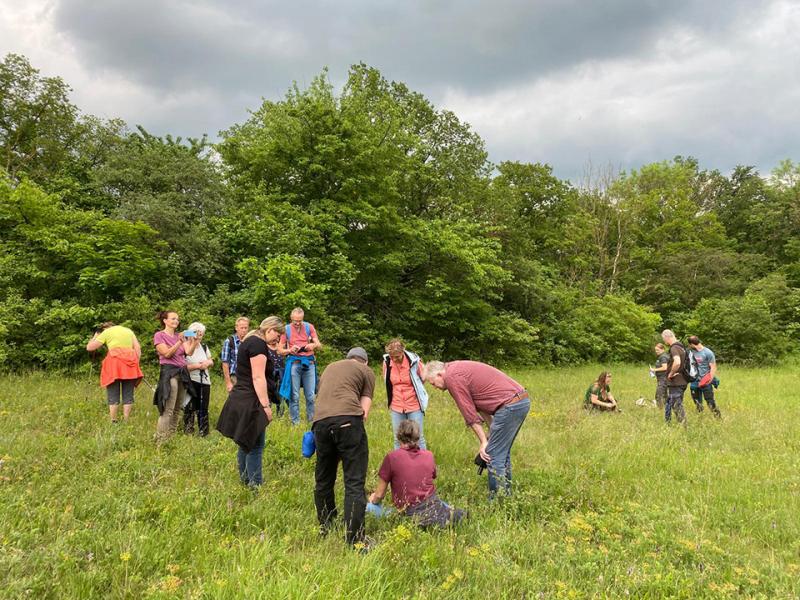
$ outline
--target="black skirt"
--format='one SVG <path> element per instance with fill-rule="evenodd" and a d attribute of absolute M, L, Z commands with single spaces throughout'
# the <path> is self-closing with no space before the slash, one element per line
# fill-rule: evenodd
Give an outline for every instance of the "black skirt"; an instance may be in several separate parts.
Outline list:
<path fill-rule="evenodd" d="M 248 452 L 256 446 L 258 438 L 265 431 L 267 424 L 267 418 L 256 394 L 254 389 L 249 390 L 235 387 L 229 394 L 220 414 L 216 428 L 222 435 L 233 440 L 244 450 Z"/>

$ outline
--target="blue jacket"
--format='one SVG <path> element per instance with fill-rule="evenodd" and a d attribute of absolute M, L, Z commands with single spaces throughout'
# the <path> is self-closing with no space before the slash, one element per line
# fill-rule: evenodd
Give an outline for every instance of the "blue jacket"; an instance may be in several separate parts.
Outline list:
<path fill-rule="evenodd" d="M 316 361 L 314 356 L 305 356 L 289 355 L 285 358 L 284 367 L 284 375 L 281 381 L 281 386 L 279 391 L 279 395 L 290 400 L 292 391 L 291 370 L 294 362 L 299 362 L 304 366 L 311 368 L 315 368 Z"/>
<path fill-rule="evenodd" d="M 427 410 L 428 402 L 428 394 L 420 377 L 418 371 L 420 360 L 419 356 L 412 352 L 405 350 L 404 352 L 410 363 L 410 368 L 411 382 L 423 413 Z M 383 357 L 384 363 L 384 376 L 387 392 L 387 401 L 389 406 L 391 406 L 392 398 L 392 385 L 390 380 L 391 362 L 391 357 L 386 353 Z"/>

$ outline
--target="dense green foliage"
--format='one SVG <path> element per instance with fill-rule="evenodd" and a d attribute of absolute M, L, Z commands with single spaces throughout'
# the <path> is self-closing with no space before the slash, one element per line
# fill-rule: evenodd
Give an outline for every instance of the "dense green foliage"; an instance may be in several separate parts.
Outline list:
<path fill-rule="evenodd" d="M 130 422 L 112 427 L 96 377 L 0 376 L 0 587 L 3 598 L 162 598 L 422 598 L 688 598 L 797 598 L 800 592 L 800 451 L 796 366 L 752 369 L 723 366 L 717 398 L 724 420 L 689 410 L 687 428 L 665 426 L 659 410 L 633 404 L 638 395 L 651 396 L 655 388 L 644 367 L 614 367 L 614 390 L 623 414 L 588 415 L 580 408 L 582 394 L 601 366 L 580 367 L 527 369 L 511 373 L 533 393 L 534 403 L 513 450 L 515 497 L 494 506 L 486 501 L 486 476 L 477 477 L 472 461 L 477 443 L 448 396 L 433 389 L 425 433 L 438 465 L 437 489 L 443 500 L 470 511 L 470 518 L 453 530 L 425 532 L 396 517 L 380 521 L 368 518 L 367 531 L 378 543 L 366 557 L 346 549 L 341 527 L 324 539 L 318 538 L 313 501 L 314 461 L 300 458 L 301 428 L 293 428 L 285 417 L 268 426 L 263 488 L 254 495 L 238 483 L 234 443 L 213 431 L 207 439 L 178 435 L 160 450 L 151 442 L 157 416 L 146 387 L 139 390 Z M 373 489 L 380 462 L 392 445 L 390 420 L 381 385 L 367 424 L 370 448 L 367 488 Z M 212 424 L 219 413 L 223 397 L 220 377 L 214 377 L 211 406 Z M 335 493 L 342 507 L 341 476 Z"/>
<path fill-rule="evenodd" d="M 22 56 L 8 55 L 0 66 L 0 364 L 13 369 L 26 366 L 67 367 L 79 361 L 92 324 L 111 319 L 130 325 L 145 339 L 156 329 L 155 310 L 175 306 L 185 320 L 207 321 L 211 342 L 219 342 L 231 330 L 233 317 L 242 313 L 258 318 L 302 305 L 331 349 L 357 343 L 377 352 L 389 336 L 400 335 L 426 356 L 467 357 L 517 364 L 641 359 L 648 356 L 659 327 L 673 327 L 681 337 L 698 332 L 726 361 L 769 360 L 784 354 L 800 334 L 800 166 L 786 160 L 767 179 L 745 166 L 728 175 L 702 169 L 694 159 L 677 158 L 622 174 L 596 173 L 580 186 L 556 178 L 547 164 L 490 163 L 481 138 L 451 112 L 437 109 L 420 94 L 364 65 L 354 65 L 340 94 L 322 73 L 306 90 L 294 86 L 281 101 L 265 101 L 246 121 L 221 132 L 219 142 L 154 136 L 144 130 L 84 115 L 69 101 L 69 88 L 60 78 L 42 77 Z"/>

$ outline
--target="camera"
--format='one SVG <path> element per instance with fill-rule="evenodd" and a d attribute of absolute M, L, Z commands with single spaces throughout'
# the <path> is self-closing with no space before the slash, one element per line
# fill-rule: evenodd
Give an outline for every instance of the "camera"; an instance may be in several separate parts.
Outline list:
<path fill-rule="evenodd" d="M 479 452 L 476 456 L 473 462 L 478 467 L 477 471 L 478 475 L 482 475 L 483 472 L 488 466 L 487 462 L 483 459 Z"/>
<path fill-rule="evenodd" d="M 193 338 L 197 336 L 196 332 L 192 330 L 187 330 L 183 332 L 183 336 L 186 338 Z"/>

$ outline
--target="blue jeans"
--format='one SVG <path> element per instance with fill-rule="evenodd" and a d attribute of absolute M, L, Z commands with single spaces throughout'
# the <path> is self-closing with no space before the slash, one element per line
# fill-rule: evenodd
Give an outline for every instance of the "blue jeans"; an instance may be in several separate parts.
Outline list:
<path fill-rule="evenodd" d="M 490 427 L 487 451 L 491 459 L 488 468 L 488 477 L 489 497 L 494 498 L 500 486 L 506 494 L 510 494 L 512 474 L 511 465 L 511 447 L 530 409 L 530 398 L 525 399 L 502 407 L 495 413 Z"/>
<path fill-rule="evenodd" d="M 265 445 L 265 436 L 266 430 L 259 435 L 255 447 L 248 452 L 240 446 L 238 450 L 237 457 L 240 479 L 243 484 L 251 486 L 260 486 L 262 483 L 262 458 Z"/>
<path fill-rule="evenodd" d="M 300 387 L 303 387 L 306 403 L 306 414 L 309 424 L 313 421 L 316 384 L 316 366 L 304 366 L 299 362 L 294 362 L 291 366 L 291 371 L 290 375 L 292 384 L 291 398 L 289 400 L 289 413 L 292 424 L 298 425 L 300 421 L 300 410 L 299 406 L 300 394 Z"/>
<path fill-rule="evenodd" d="M 397 449 L 401 446 L 397 439 L 397 432 L 400 425 L 404 420 L 411 420 L 417 423 L 419 427 L 420 437 L 418 445 L 422 449 L 427 449 L 423 429 L 423 425 L 424 413 L 420 410 L 407 413 L 400 413 L 390 409 L 394 438 L 394 448 Z"/>
<path fill-rule="evenodd" d="M 668 424 L 671 420 L 671 413 L 674 412 L 678 421 L 685 424 L 686 420 L 683 402 L 683 398 L 686 388 L 685 386 L 680 387 L 676 386 L 667 387 L 668 393 L 667 401 L 665 405 L 665 419 Z"/>

